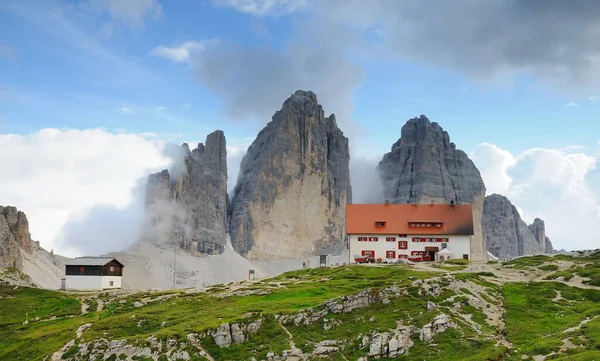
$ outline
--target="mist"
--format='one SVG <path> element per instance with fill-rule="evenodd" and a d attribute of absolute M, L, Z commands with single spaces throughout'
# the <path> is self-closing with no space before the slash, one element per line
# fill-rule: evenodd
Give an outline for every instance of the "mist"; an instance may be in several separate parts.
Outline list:
<path fill-rule="evenodd" d="M 186 221 L 188 217 L 184 208 L 170 200 L 170 193 L 167 189 L 160 197 L 153 197 L 147 206 L 146 201 L 148 191 L 157 191 L 148 187 L 148 175 L 162 169 L 151 169 L 148 174 L 138 178 L 130 193 L 131 200 L 127 206 L 119 207 L 112 205 L 96 205 L 72 216 L 61 229 L 57 238 L 60 248 L 66 250 L 66 256 L 93 256 L 125 250 L 139 242 L 147 242 L 155 244 L 166 244 L 171 238 L 169 233 L 174 229 L 176 234 L 182 233 L 184 237 L 190 234 L 190 226 Z M 171 182 L 180 178 L 186 173 L 185 162 L 185 150 L 180 146 L 173 144 L 166 144 L 163 148 L 163 155 L 171 160 L 167 168 L 171 175 Z"/>
<path fill-rule="evenodd" d="M 379 160 L 366 158 L 356 158 L 350 161 L 350 178 L 352 189 L 352 203 L 356 204 L 363 203 L 383 203 L 384 199 L 384 188 L 376 168 L 378 164 Z"/>

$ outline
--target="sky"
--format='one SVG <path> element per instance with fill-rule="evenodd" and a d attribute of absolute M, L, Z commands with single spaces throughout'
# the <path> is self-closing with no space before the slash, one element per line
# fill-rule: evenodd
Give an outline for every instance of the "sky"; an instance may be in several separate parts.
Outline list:
<path fill-rule="evenodd" d="M 338 124 L 351 141 L 351 173 L 369 171 L 399 137 L 402 125 L 409 119 L 424 114 L 448 131 L 453 142 L 470 156 L 482 174 L 488 192 L 508 196 L 528 224 L 537 216 L 545 220 L 548 235 L 558 249 L 600 248 L 600 237 L 594 226 L 600 221 L 600 172 L 597 165 L 600 151 L 600 2 L 584 0 L 454 0 L 407 1 L 383 0 L 201 0 L 179 1 L 153 0 L 2 0 L 0 8 L 0 204 L 16 206 L 28 215 L 32 235 L 42 246 L 70 256 L 111 251 L 136 237 L 132 226 L 141 216 L 144 177 L 169 166 L 172 161 L 170 145 L 185 142 L 195 145 L 216 129 L 223 129 L 227 138 L 229 187 L 234 187 L 241 158 L 258 132 L 296 89 L 313 90 L 327 113 L 335 113 Z M 360 200 L 365 190 L 355 186 L 355 200 Z"/>

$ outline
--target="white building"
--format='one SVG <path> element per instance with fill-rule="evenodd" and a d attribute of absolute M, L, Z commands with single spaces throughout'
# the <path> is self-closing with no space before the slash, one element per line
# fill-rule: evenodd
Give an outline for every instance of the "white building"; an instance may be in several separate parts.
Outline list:
<path fill-rule="evenodd" d="M 471 238 L 474 234 L 473 223 L 473 212 L 471 204 L 386 204 L 347 204 L 346 209 L 346 229 L 351 264 L 367 259 L 394 262 L 400 259 L 406 259 L 414 261 L 434 261 L 458 258 L 471 259 Z"/>
<path fill-rule="evenodd" d="M 87 291 L 99 291 L 109 289 L 116 289 L 121 288 L 122 273 L 124 265 L 114 258 L 110 257 L 84 257 L 71 260 L 65 266 L 66 279 L 63 279 L 63 284 L 62 289 L 68 290 Z"/>

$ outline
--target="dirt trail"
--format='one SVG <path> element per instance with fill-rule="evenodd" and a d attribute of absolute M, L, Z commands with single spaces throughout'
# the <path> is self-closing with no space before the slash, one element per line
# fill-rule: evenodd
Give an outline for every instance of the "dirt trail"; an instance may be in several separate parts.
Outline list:
<path fill-rule="evenodd" d="M 290 349 L 292 350 L 292 354 L 297 355 L 295 354 L 299 355 L 303 353 L 302 352 L 296 345 L 293 336 L 282 323 L 280 319 L 279 321 L 279 324 L 281 328 L 285 331 L 288 336 L 289 340 Z"/>

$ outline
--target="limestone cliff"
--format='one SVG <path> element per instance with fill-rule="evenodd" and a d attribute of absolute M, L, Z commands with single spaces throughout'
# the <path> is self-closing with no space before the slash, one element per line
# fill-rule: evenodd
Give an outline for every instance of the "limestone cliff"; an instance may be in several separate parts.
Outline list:
<path fill-rule="evenodd" d="M 146 208 L 147 222 L 143 231 L 143 240 L 161 244 L 173 244 L 177 242 L 182 249 L 210 254 L 222 253 L 226 244 L 228 199 L 227 186 L 226 140 L 223 132 L 219 130 L 207 135 L 206 144 L 201 143 L 192 152 L 187 144 L 182 144 L 183 164 L 176 164 L 172 169 L 153 174 L 148 177 L 146 196 Z"/>
<path fill-rule="evenodd" d="M 33 242 L 29 230 L 29 224 L 26 215 L 22 211 L 18 211 L 16 207 L 9 207 L 0 206 L 0 267 L 5 268 L 11 267 L 21 269 L 23 267 L 21 253 L 26 252 L 31 253 Z"/>
<path fill-rule="evenodd" d="M 553 253 L 553 248 L 552 244 L 550 240 L 546 235 L 545 226 L 545 222 L 539 218 L 535 218 L 533 223 L 528 226 L 529 229 L 534 236 L 539 245 L 541 252 L 551 254 Z"/>
<path fill-rule="evenodd" d="M 456 204 L 469 203 L 473 204 L 474 222 L 474 233 L 471 244 L 471 256 L 473 260 L 485 260 L 487 256 L 485 242 L 482 235 L 481 223 L 486 189 L 480 173 L 474 164 L 462 150 L 457 149 L 454 143 L 450 142 L 449 134 L 440 127 L 438 123 L 432 122 L 422 114 L 420 117 L 411 119 L 402 127 L 400 140 L 393 144 L 390 152 L 384 155 L 377 168 L 383 184 L 385 198 L 392 203 L 448 203 L 452 201 Z"/>
<path fill-rule="evenodd" d="M 230 207 L 230 232 L 232 244 L 235 250 L 251 259 L 274 259 L 292 257 L 301 257 L 323 253 L 337 253 L 344 247 L 345 205 L 351 202 L 351 189 L 349 177 L 349 151 L 348 140 L 337 126 L 335 116 L 325 117 L 323 109 L 313 92 L 298 90 L 284 102 L 281 110 L 277 111 L 249 148 L 241 163 L 239 176 Z"/>
<path fill-rule="evenodd" d="M 535 222 L 529 227 L 521 218 L 515 206 L 504 196 L 497 194 L 493 194 L 485 197 L 483 217 L 483 235 L 489 251 L 495 256 L 502 259 L 518 256 L 540 254 L 545 253 L 546 249 L 543 222 Z M 531 229 L 534 224 L 540 238 L 544 236 L 544 241 L 540 243 Z"/>
<path fill-rule="evenodd" d="M 29 229 L 29 223 L 24 212 L 20 211 L 15 207 L 9 206 L 0 206 L 0 268 L 16 268 L 29 276 L 35 285 L 46 288 L 58 289 L 60 285 L 60 279 L 65 276 L 63 268 L 66 260 L 64 257 L 54 255 L 53 252 L 48 252 L 39 245 L 39 243 L 32 240 Z"/>

